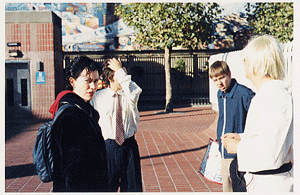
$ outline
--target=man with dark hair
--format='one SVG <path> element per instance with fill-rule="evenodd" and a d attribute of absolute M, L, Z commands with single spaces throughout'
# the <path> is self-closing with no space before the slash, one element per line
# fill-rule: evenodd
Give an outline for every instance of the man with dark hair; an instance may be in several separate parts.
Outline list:
<path fill-rule="evenodd" d="M 114 58 L 106 60 L 103 64 L 103 70 L 102 77 L 104 82 L 110 87 L 97 91 L 93 99 L 90 103 L 100 114 L 100 118 L 99 122 L 105 142 L 108 162 L 109 188 L 113 192 L 117 192 L 119 187 L 121 192 L 142 192 L 142 184 L 140 160 L 138 145 L 134 136 L 137 131 L 137 124 L 139 120 L 139 113 L 137 107 L 139 96 L 142 90 L 136 83 L 131 80 L 131 76 L 127 74 L 126 69 L 122 67 L 121 61 Z"/>
<path fill-rule="evenodd" d="M 251 100 L 255 94 L 252 90 L 240 84 L 238 84 L 236 80 L 231 78 L 231 72 L 226 62 L 222 61 L 215 61 L 211 66 L 209 70 L 209 75 L 218 89 L 219 89 L 217 95 L 218 99 L 219 113 L 219 117 L 217 127 L 217 140 L 219 144 L 219 149 L 221 153 L 221 171 L 223 186 L 223 192 L 232 192 L 232 183 L 230 177 L 229 168 L 232 161 L 236 155 L 234 154 L 228 154 L 221 142 L 221 136 L 227 133 L 243 133 L 247 114 L 250 104 Z"/>

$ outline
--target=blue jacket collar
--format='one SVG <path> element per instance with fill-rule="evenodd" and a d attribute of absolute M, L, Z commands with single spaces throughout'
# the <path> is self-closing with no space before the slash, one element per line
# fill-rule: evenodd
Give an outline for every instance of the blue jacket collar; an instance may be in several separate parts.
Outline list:
<path fill-rule="evenodd" d="M 219 90 L 218 93 L 218 97 L 220 98 L 226 96 L 228 98 L 232 98 L 234 94 L 235 90 L 236 92 L 237 86 L 238 85 L 236 79 L 231 79 L 231 85 L 229 91 L 230 92 L 225 93 Z"/>

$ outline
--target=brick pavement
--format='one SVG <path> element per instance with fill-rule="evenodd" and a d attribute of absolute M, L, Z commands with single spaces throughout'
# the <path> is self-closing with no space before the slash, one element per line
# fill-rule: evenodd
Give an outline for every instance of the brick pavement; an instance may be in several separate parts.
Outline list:
<path fill-rule="evenodd" d="M 222 192 L 222 186 L 211 182 L 205 179 L 198 172 L 201 162 L 205 153 L 209 138 L 215 138 L 216 121 L 218 114 L 209 107 L 187 107 L 183 108 L 174 108 L 175 113 L 167 114 L 157 114 L 156 111 L 146 111 L 140 112 L 139 130 L 136 137 L 140 150 L 143 185 L 143 192 Z M 36 174 L 32 162 L 32 151 L 38 128 L 42 122 L 32 121 L 30 122 L 19 122 L 18 125 L 9 130 L 21 132 L 6 140 L 5 148 L 5 192 L 52 192 L 52 182 L 48 183 L 42 183 Z"/>

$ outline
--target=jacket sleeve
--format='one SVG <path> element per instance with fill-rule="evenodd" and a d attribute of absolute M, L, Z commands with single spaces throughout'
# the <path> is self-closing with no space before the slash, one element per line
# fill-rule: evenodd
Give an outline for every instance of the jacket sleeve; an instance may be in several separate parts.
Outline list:
<path fill-rule="evenodd" d="M 127 98 L 129 98 L 130 102 L 134 105 L 136 106 L 139 98 L 140 93 L 141 95 L 142 90 L 135 82 L 131 80 L 131 75 L 127 75 L 124 69 L 120 69 L 115 72 L 115 76 L 118 80 L 124 91 L 124 94 L 125 92 Z"/>
<path fill-rule="evenodd" d="M 242 102 L 243 100 L 243 104 L 245 111 L 246 111 L 248 112 L 252 98 L 255 96 L 255 92 L 251 91 L 253 90 L 248 90 L 246 94 L 245 92 L 243 95 L 243 99 Z"/>

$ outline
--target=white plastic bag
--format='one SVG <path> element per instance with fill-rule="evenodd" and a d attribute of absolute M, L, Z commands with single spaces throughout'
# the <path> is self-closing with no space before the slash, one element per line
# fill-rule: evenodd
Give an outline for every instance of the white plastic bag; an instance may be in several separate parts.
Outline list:
<path fill-rule="evenodd" d="M 204 157 L 201 165 L 199 169 L 199 173 L 203 175 L 208 180 L 216 183 L 222 185 L 221 168 L 221 155 L 218 149 L 220 147 L 219 146 L 218 142 L 210 138 L 207 150 Z"/>

